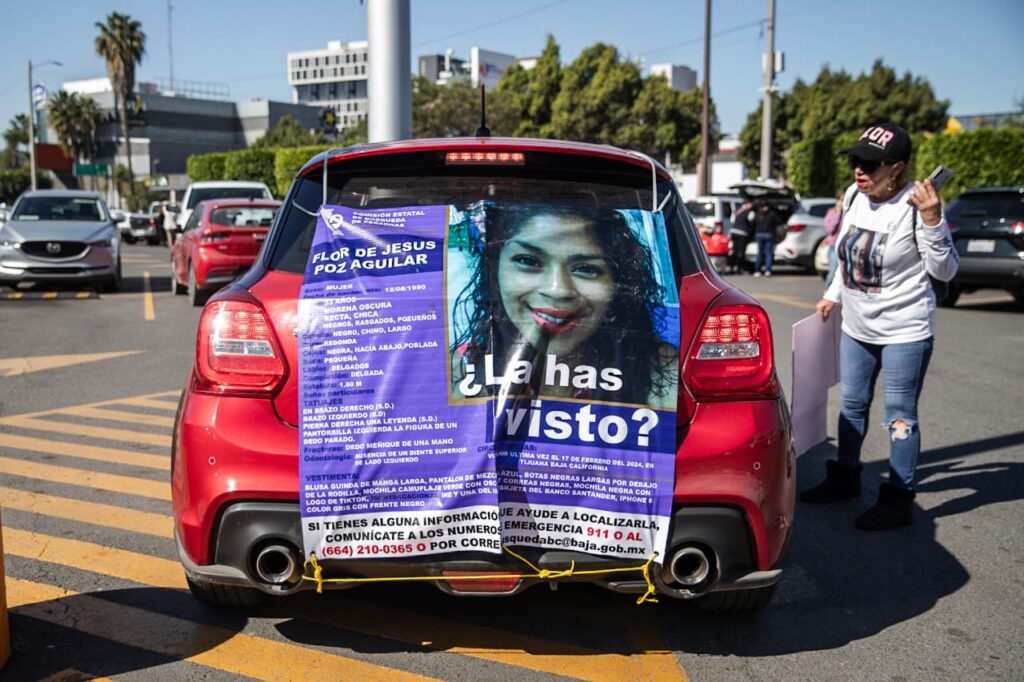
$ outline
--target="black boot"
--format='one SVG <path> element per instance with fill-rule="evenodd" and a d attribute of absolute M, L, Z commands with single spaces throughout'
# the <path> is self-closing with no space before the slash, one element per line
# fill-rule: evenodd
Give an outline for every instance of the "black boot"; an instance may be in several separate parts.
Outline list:
<path fill-rule="evenodd" d="M 816 486 L 802 492 L 799 497 L 801 502 L 813 504 L 820 504 L 858 497 L 861 493 L 861 477 L 862 465 L 858 464 L 852 467 L 840 464 L 837 460 L 827 460 L 826 465 L 826 479 Z"/>
<path fill-rule="evenodd" d="M 879 498 L 875 505 L 856 517 L 855 524 L 857 528 L 865 530 L 886 530 L 911 525 L 913 521 L 913 501 L 916 495 L 913 491 L 888 483 L 882 483 L 879 490 Z"/>

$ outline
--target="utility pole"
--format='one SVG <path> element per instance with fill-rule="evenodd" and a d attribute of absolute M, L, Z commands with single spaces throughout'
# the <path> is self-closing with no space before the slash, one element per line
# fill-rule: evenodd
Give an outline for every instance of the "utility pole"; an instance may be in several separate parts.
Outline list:
<path fill-rule="evenodd" d="M 701 135 L 701 152 L 697 175 L 698 195 L 703 196 L 709 194 L 710 178 L 709 103 L 709 84 L 710 54 L 711 0 L 705 0 L 705 26 L 703 76 Z"/>
<path fill-rule="evenodd" d="M 372 143 L 409 138 L 412 134 L 412 122 L 410 1 L 406 0 L 367 0 L 368 70 L 368 141 Z"/>
<path fill-rule="evenodd" d="M 767 179 L 771 178 L 771 166 L 773 135 L 772 97 L 774 89 L 775 63 L 774 40 L 775 0 L 769 0 L 769 10 L 767 26 L 766 47 L 763 64 L 765 82 L 763 96 L 763 106 L 760 170 L 760 177 Z"/>
<path fill-rule="evenodd" d="M 28 60 L 28 86 L 29 108 L 29 138 L 28 142 L 29 150 L 30 163 L 31 191 L 37 190 L 37 182 L 35 156 L 35 105 L 33 95 L 32 61 Z"/>
<path fill-rule="evenodd" d="M 172 0 L 168 0 L 167 3 L 168 29 L 168 42 L 169 64 L 169 88 L 173 94 L 175 90 L 174 81 L 173 54 L 172 20 L 172 13 L 173 9 Z"/>

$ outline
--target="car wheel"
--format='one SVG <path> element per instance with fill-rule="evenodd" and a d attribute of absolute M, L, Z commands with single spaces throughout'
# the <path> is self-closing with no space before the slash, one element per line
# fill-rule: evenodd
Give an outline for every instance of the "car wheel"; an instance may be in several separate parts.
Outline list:
<path fill-rule="evenodd" d="M 206 293 L 198 287 L 195 276 L 194 270 L 190 262 L 188 270 L 188 280 L 187 291 L 189 300 L 192 305 L 197 307 L 204 305 L 208 297 Z"/>
<path fill-rule="evenodd" d="M 829 264 L 829 257 L 828 253 L 829 247 L 826 240 L 822 239 L 816 246 L 812 253 L 812 259 L 809 268 L 810 272 L 816 272 L 821 276 L 823 280 L 827 279 Z"/>
<path fill-rule="evenodd" d="M 946 288 L 944 295 L 940 296 L 936 293 L 936 302 L 939 307 L 954 307 L 956 304 L 962 292 L 962 288 L 959 286 L 952 283 L 949 283 Z"/>
<path fill-rule="evenodd" d="M 750 613 L 764 608 L 772 599 L 776 586 L 774 584 L 768 586 L 748 589 L 713 592 L 696 600 L 696 606 L 701 610 L 713 613 Z"/>
<path fill-rule="evenodd" d="M 102 291 L 108 293 L 113 293 L 120 290 L 122 281 L 122 264 L 119 254 L 117 261 L 114 275 L 111 276 L 104 280 L 101 286 Z"/>
<path fill-rule="evenodd" d="M 197 600 L 209 606 L 217 608 L 230 608 L 249 607 L 257 605 L 264 601 L 267 595 L 259 590 L 231 585 L 226 585 L 195 580 L 186 576 L 187 583 L 190 591 Z"/>

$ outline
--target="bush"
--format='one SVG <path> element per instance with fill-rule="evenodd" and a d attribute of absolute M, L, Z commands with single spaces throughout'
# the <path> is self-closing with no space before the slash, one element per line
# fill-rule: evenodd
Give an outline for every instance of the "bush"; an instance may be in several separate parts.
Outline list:
<path fill-rule="evenodd" d="M 224 180 L 230 180 L 264 182 L 272 191 L 276 188 L 274 173 L 274 166 L 275 150 L 250 148 L 227 153 L 224 162 Z"/>
<path fill-rule="evenodd" d="M 955 171 L 954 177 L 941 192 L 944 199 L 952 199 L 966 189 L 989 186 L 1024 185 L 1024 164 L 1020 163 L 1024 156 L 1024 129 L 1016 128 L 984 129 L 956 134 L 931 136 L 923 140 L 918 148 L 917 159 L 918 177 L 925 178 L 939 163 Z"/>
<path fill-rule="evenodd" d="M 303 147 L 281 148 L 277 150 L 274 162 L 274 173 L 278 194 L 283 197 L 287 192 L 294 177 L 298 171 L 306 162 L 317 154 L 331 148 L 330 146 L 316 145 Z"/>
<path fill-rule="evenodd" d="M 6 171 L 0 171 L 0 202 L 4 202 L 11 206 L 21 193 L 29 189 L 31 185 L 31 173 L 27 167 Z M 37 176 L 37 187 L 41 189 L 51 188 L 52 183 L 47 173 L 39 172 Z"/>
<path fill-rule="evenodd" d="M 187 172 L 191 182 L 225 180 L 224 170 L 226 153 L 209 153 L 211 154 L 194 155 L 190 155 L 187 160 Z"/>
<path fill-rule="evenodd" d="M 808 197 L 815 196 L 827 197 L 833 195 L 835 191 L 837 170 L 834 160 L 835 154 L 833 140 L 829 138 L 819 138 L 800 141 L 790 147 L 787 157 L 787 176 L 793 188 L 799 195 Z"/>

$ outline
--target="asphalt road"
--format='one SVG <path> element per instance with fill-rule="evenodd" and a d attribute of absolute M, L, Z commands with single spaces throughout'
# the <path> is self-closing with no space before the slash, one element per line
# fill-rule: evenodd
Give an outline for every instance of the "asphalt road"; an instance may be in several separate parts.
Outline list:
<path fill-rule="evenodd" d="M 921 404 L 922 452 L 916 525 L 892 533 L 870 534 L 853 529 L 853 516 L 872 502 L 875 486 L 885 469 L 886 437 L 876 408 L 865 449 L 868 494 L 859 500 L 821 509 L 799 505 L 785 576 L 771 605 L 755 616 L 712 616 L 672 600 L 638 607 L 631 598 L 586 587 L 536 588 L 513 600 L 453 599 L 425 586 L 381 586 L 324 595 L 306 594 L 249 611 L 213 612 L 195 602 L 185 588 L 170 534 L 167 470 L 173 405 L 190 369 L 199 310 L 170 294 L 166 247 L 134 246 L 125 249 L 126 287 L 122 293 L 78 299 L 73 289 L 48 299 L 30 291 L 17 300 L 0 288 L 0 493 L 13 656 L 0 679 L 77 679 L 162 680 L 428 678 L 461 680 L 636 679 L 752 680 L 892 679 L 897 680 L 1024 679 L 1024 535 L 1020 527 L 1024 489 L 1024 427 L 1019 416 L 1024 316 L 1001 293 L 966 295 L 956 309 L 939 311 L 937 343 Z M 772 319 L 780 378 L 789 394 L 791 324 L 810 313 L 821 292 L 820 279 L 781 271 L 771 279 L 736 278 L 734 282 L 760 300 Z M 814 483 L 835 446 L 830 439 L 799 459 L 800 487 Z M 832 389 L 828 432 L 834 437 L 837 394 Z"/>

